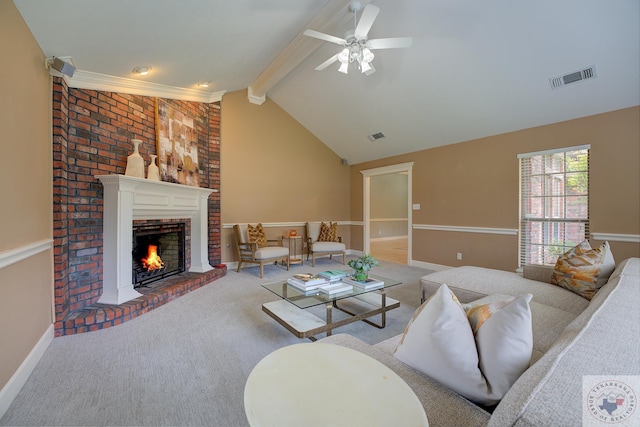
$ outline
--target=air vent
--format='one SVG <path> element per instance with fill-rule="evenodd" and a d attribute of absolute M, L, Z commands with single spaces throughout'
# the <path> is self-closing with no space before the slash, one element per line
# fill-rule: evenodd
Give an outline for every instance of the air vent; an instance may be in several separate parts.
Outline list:
<path fill-rule="evenodd" d="M 386 136 L 382 133 L 380 132 L 368 136 L 368 138 L 370 141 L 374 141 L 385 137 Z"/>
<path fill-rule="evenodd" d="M 596 71 L 595 65 L 585 69 L 549 79 L 550 84 L 552 89 L 557 89 L 570 84 L 579 82 L 587 79 L 591 79 L 596 77 Z"/>

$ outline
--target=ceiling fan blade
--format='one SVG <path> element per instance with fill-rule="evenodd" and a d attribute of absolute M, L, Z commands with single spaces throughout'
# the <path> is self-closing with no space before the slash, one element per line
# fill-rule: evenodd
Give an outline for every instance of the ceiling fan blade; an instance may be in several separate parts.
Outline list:
<path fill-rule="evenodd" d="M 377 17 L 378 13 L 380 12 L 380 8 L 376 6 L 371 4 L 367 4 L 364 9 L 359 21 L 355 29 L 355 37 L 359 40 L 366 38 L 367 35 L 374 22 Z"/>
<path fill-rule="evenodd" d="M 316 71 L 320 71 L 326 68 L 338 60 L 338 54 L 336 54 L 315 68 Z"/>
<path fill-rule="evenodd" d="M 334 43 L 341 45 L 343 45 L 347 43 L 344 39 L 333 36 L 315 31 L 316 30 L 306 29 L 303 34 L 307 36 Z"/>
<path fill-rule="evenodd" d="M 368 40 L 366 43 L 366 47 L 370 49 L 378 49 L 401 48 L 406 48 L 412 45 L 412 37 L 399 37 L 397 38 L 385 38 Z"/>

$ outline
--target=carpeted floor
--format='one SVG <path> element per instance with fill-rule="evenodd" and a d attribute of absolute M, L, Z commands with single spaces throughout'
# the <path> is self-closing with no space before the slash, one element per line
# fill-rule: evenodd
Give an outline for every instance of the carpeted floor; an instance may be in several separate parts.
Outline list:
<path fill-rule="evenodd" d="M 247 426 L 243 404 L 244 385 L 251 370 L 265 355 L 282 346 L 309 341 L 298 339 L 260 310 L 262 303 L 277 300 L 277 296 L 262 288 L 259 284 L 285 279 L 295 272 L 314 272 L 347 267 L 326 258 L 317 260 L 315 269 L 308 264 L 292 267 L 291 273 L 279 266 L 265 266 L 265 278 L 259 279 L 258 267 L 245 268 L 240 274 L 230 270 L 227 276 L 148 313 L 116 327 L 84 334 L 55 338 L 25 385 L 0 421 L 1 426 Z M 374 270 L 374 274 L 400 280 L 404 283 L 388 290 L 388 296 L 401 301 L 401 307 L 387 313 L 387 328 L 380 330 L 360 321 L 337 329 L 334 333 L 349 333 L 369 343 L 375 343 L 401 333 L 420 301 L 419 280 L 428 270 L 385 262 L 382 266 Z M 325 308 L 319 307 L 314 313 L 322 317 Z"/>

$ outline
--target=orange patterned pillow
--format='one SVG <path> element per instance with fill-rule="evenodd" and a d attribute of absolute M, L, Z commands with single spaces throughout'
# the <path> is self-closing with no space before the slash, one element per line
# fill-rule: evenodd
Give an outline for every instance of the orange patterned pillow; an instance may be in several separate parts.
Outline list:
<path fill-rule="evenodd" d="M 247 228 L 249 240 L 250 243 L 256 243 L 258 247 L 267 247 L 268 243 L 261 223 L 259 223 L 254 227 L 249 224 Z"/>
<path fill-rule="evenodd" d="M 592 249 L 588 241 L 585 240 L 578 245 L 565 253 L 559 257 L 555 265 L 551 278 L 551 283 L 565 288 L 589 300 L 591 300 L 595 294 L 607 281 L 615 266 L 615 262 L 611 253 L 608 242 L 606 242 L 596 249 Z"/>
<path fill-rule="evenodd" d="M 330 235 L 331 241 L 336 242 L 339 240 L 338 237 L 338 230 L 337 226 L 338 226 L 337 222 L 332 222 L 334 223 L 330 223 Z"/>
<path fill-rule="evenodd" d="M 320 228 L 319 236 L 317 241 L 330 242 L 339 242 L 338 235 L 337 222 L 330 222 L 326 224 L 322 221 Z"/>

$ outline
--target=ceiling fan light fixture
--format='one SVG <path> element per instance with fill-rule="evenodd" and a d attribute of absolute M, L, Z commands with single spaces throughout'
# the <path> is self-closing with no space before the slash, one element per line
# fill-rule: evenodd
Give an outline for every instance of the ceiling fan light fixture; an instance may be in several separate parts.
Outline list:
<path fill-rule="evenodd" d="M 370 49 L 365 47 L 366 48 L 362 49 L 362 61 L 368 63 L 372 61 L 375 57 L 373 53 Z"/>
<path fill-rule="evenodd" d="M 344 48 L 338 55 L 338 61 L 342 63 L 342 64 L 347 63 L 349 62 L 350 58 L 350 52 L 349 48 Z"/>
<path fill-rule="evenodd" d="M 371 50 L 378 49 L 405 48 L 411 46 L 413 40 L 409 37 L 374 39 L 368 40 L 368 34 L 380 10 L 377 6 L 370 4 L 365 5 L 359 22 L 356 15 L 361 8 L 361 3 L 353 1 L 348 8 L 354 17 L 354 29 L 346 32 L 344 39 L 309 29 L 304 31 L 304 35 L 343 46 L 342 50 L 314 69 L 319 71 L 338 61 L 341 63 L 338 71 L 347 74 L 349 62 L 355 62 L 359 70 L 367 76 L 374 73 L 375 69 L 372 63 L 374 56 Z"/>

